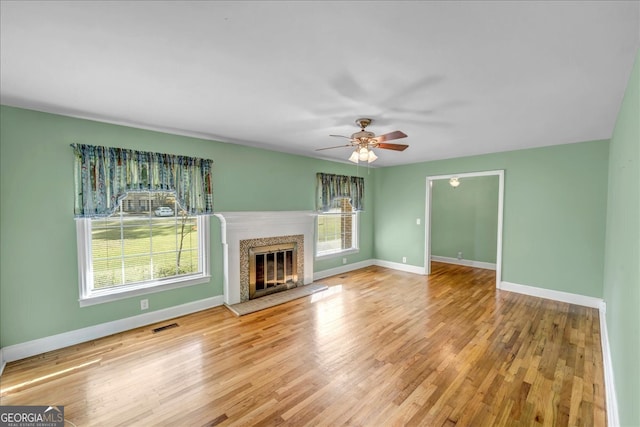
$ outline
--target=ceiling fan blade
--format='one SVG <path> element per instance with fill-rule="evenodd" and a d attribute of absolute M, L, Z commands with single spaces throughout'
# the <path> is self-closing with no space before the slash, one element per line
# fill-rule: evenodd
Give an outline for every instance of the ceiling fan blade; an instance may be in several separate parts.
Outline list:
<path fill-rule="evenodd" d="M 408 149 L 408 145 L 403 144 L 383 143 L 379 143 L 376 148 L 387 149 L 397 151 L 404 151 L 407 147 Z"/>
<path fill-rule="evenodd" d="M 329 136 L 334 137 L 338 137 L 350 139 L 352 138 L 347 136 L 341 135 L 329 135 Z"/>
<path fill-rule="evenodd" d="M 378 136 L 372 139 L 379 143 L 386 141 L 391 140 L 399 139 L 407 137 L 407 135 L 401 131 L 395 131 L 382 135 Z"/>
<path fill-rule="evenodd" d="M 319 151 L 331 149 L 340 148 L 349 147 L 353 147 L 353 145 L 349 144 L 350 145 L 345 145 L 329 147 L 317 149 L 314 151 Z"/>

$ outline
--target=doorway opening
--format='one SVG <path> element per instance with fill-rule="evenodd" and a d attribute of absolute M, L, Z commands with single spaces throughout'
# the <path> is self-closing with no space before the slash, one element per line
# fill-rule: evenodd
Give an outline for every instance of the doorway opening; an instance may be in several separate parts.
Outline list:
<path fill-rule="evenodd" d="M 426 275 L 431 274 L 432 246 L 432 241 L 433 233 L 431 229 L 432 223 L 433 195 L 433 186 L 435 181 L 444 180 L 450 180 L 454 177 L 461 181 L 465 178 L 493 176 L 498 176 L 498 201 L 496 247 L 496 287 L 500 288 L 502 269 L 502 241 L 503 219 L 504 189 L 504 170 L 494 170 L 490 171 L 476 172 L 429 176 L 426 179 L 426 197 L 425 216 L 426 220 L 425 229 L 425 258 L 424 262 Z"/>

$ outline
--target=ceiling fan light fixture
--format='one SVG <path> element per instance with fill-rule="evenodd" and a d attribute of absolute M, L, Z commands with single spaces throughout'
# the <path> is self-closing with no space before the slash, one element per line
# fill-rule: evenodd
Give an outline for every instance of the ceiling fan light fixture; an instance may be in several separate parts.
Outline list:
<path fill-rule="evenodd" d="M 370 148 L 369 152 L 368 159 L 367 158 L 368 163 L 371 163 L 377 159 L 378 157 Z"/>
<path fill-rule="evenodd" d="M 378 157 L 372 150 L 365 147 L 357 147 L 352 153 L 348 160 L 354 163 L 364 162 L 371 163 L 375 161 Z"/>
<path fill-rule="evenodd" d="M 357 164 L 359 161 L 359 154 L 357 149 L 355 150 L 354 150 L 348 160 L 352 162 Z"/>
<path fill-rule="evenodd" d="M 367 147 L 362 147 L 360 148 L 359 149 L 359 160 L 362 161 L 368 161 L 369 157 L 369 149 L 368 151 Z"/>

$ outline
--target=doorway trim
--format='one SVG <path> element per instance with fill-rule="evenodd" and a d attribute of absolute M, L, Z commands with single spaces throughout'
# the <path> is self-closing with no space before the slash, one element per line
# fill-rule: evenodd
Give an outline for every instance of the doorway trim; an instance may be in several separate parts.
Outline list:
<path fill-rule="evenodd" d="M 431 216 L 432 204 L 432 189 L 433 181 L 440 180 L 447 180 L 453 177 L 462 178 L 489 176 L 498 176 L 499 180 L 498 197 L 498 212 L 496 262 L 496 288 L 500 288 L 502 272 L 502 247 L 503 225 L 504 191 L 504 170 L 492 170 L 488 171 L 450 174 L 433 176 L 426 176 L 425 229 L 425 266 L 424 270 L 426 275 L 431 274 L 431 224 L 432 220 Z"/>

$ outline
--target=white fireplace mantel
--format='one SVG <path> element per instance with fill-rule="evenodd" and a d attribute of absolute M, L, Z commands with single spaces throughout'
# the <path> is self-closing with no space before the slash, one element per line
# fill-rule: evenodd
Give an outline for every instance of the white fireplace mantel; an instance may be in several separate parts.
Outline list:
<path fill-rule="evenodd" d="M 214 215 L 219 218 L 221 226 L 221 241 L 223 249 L 224 299 L 226 304 L 235 304 L 241 302 L 240 291 L 240 240 L 285 236 L 290 235 L 304 235 L 304 274 L 303 281 L 305 285 L 313 282 L 314 245 L 315 239 L 315 218 L 318 214 L 313 211 L 258 211 L 252 212 L 244 211 L 242 212 L 221 212 Z"/>

